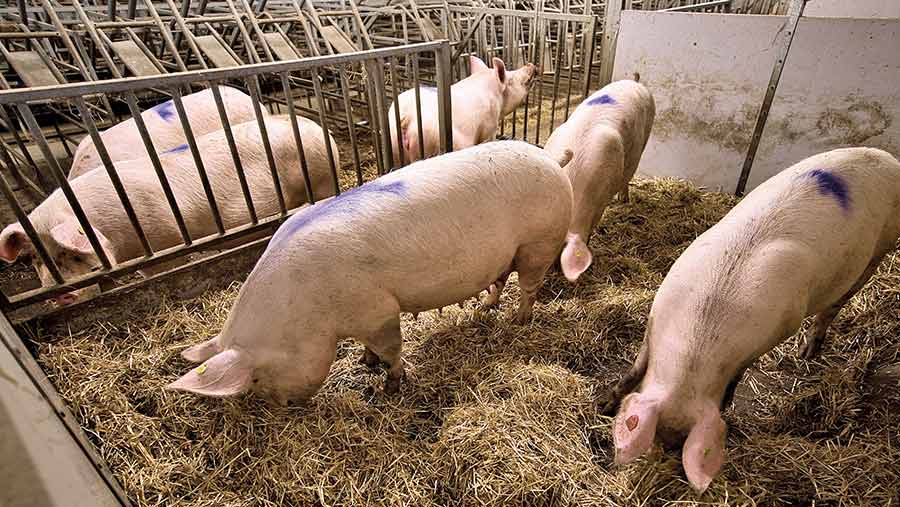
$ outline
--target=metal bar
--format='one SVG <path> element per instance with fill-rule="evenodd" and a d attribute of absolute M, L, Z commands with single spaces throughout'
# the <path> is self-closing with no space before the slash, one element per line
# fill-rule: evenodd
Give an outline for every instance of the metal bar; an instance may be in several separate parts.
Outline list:
<path fill-rule="evenodd" d="M 563 50 L 568 40 L 568 21 L 563 20 L 557 23 L 557 47 L 553 90 L 551 108 L 550 129 L 551 135 L 556 126 L 555 120 L 556 114 L 556 109 L 563 62 Z"/>
<path fill-rule="evenodd" d="M 440 151 L 442 154 L 453 150 L 452 106 L 450 88 L 451 84 L 450 73 L 451 66 L 450 51 L 450 47 L 447 42 L 443 42 L 435 54 L 435 58 L 437 77 L 438 113 L 440 140 Z"/>
<path fill-rule="evenodd" d="M 306 158 L 302 140 L 297 123 L 297 117 L 295 112 L 292 94 L 290 86 L 288 74 L 282 74 L 281 79 L 293 133 L 295 143 L 297 147 L 301 165 L 301 170 L 306 190 L 307 198 L 307 202 L 311 204 L 315 204 L 315 197 L 313 193 L 311 179 L 309 174 L 308 163 Z"/>
<path fill-rule="evenodd" d="M 140 242 L 146 256 L 152 256 L 152 248 L 141 225 L 128 196 L 105 146 L 88 108 L 83 98 L 79 97 L 74 100 L 83 120 L 86 128 L 116 193 L 119 198 L 131 224 Z"/>
<path fill-rule="evenodd" d="M 0 90 L 0 104 L 71 98 L 79 95 L 106 94 L 157 87 L 169 88 L 184 84 L 189 84 L 199 81 L 217 81 L 242 78 L 260 74 L 292 72 L 342 64 L 369 61 L 408 54 L 436 51 L 447 41 L 439 41 L 350 53 L 322 56 L 279 62 L 251 64 L 224 69 L 196 70 L 157 76 L 133 77 L 86 83 L 72 83 L 59 85 L 7 90 Z"/>
<path fill-rule="evenodd" d="M 87 30 L 96 48 L 107 62 L 107 66 L 115 78 L 119 78 L 123 77 L 121 73 L 113 60 L 107 50 L 104 43 L 100 38 L 92 22 L 82 7 L 79 2 L 73 2 L 73 7 L 81 21 Z"/>
<path fill-rule="evenodd" d="M 126 101 L 136 126 L 138 130 L 146 150 L 162 187 L 164 193 L 180 232 L 183 241 L 186 245 L 190 245 L 192 241 L 166 175 L 145 124 L 140 110 L 137 106 L 137 101 L 134 93 L 129 91 L 126 95 Z"/>
<path fill-rule="evenodd" d="M 21 173 L 17 164 L 12 158 L 6 145 L 1 139 L 0 142 L 0 149 L 3 153 L 4 164 L 7 168 L 12 176 L 22 189 L 29 191 L 41 201 L 45 199 L 47 195 L 39 186 Z"/>
<path fill-rule="evenodd" d="M 37 123 L 28 105 L 21 103 L 18 107 L 21 117 L 25 122 L 34 140 L 38 145 L 50 169 L 81 227 L 105 270 L 109 270 L 112 266 L 104 250 L 80 203 L 74 193 L 57 161 L 45 140 Z"/>
<path fill-rule="evenodd" d="M 245 202 L 252 224 L 258 224 L 258 219 L 240 156 L 236 146 L 231 127 L 224 105 L 219 88 L 219 83 L 212 81 L 210 86 L 222 126 L 223 130 L 235 167 Z"/>
<path fill-rule="evenodd" d="M 46 179 L 31 155 L 17 128 L 16 128 L 8 114 L 5 107 L 0 106 L 0 119 L 6 124 L 7 128 L 12 134 L 15 142 L 25 159 L 33 169 L 38 180 L 38 184 L 42 186 L 42 190 L 46 190 L 50 188 L 50 182 Z"/>
<path fill-rule="evenodd" d="M 54 280 L 58 284 L 64 284 L 65 281 L 53 259 L 31 222 L 2 173 L 0 173 L 0 187 L 16 218 L 33 244 L 38 255 L 51 274 Z M 5 159 L 5 163 L 9 163 L 9 156 L 5 148 L 0 148 L 0 154 Z"/>
<path fill-rule="evenodd" d="M 394 119 L 396 123 L 396 140 L 398 148 L 399 166 L 400 167 L 406 166 L 406 158 L 403 147 L 403 134 L 401 126 L 400 107 L 397 90 L 398 86 L 396 75 L 396 67 L 398 64 L 396 57 L 392 57 L 390 63 L 390 76 L 393 102 L 394 106 Z"/>
<path fill-rule="evenodd" d="M 373 61 L 365 61 L 366 81 L 366 94 L 368 101 L 370 130 L 372 135 L 372 146 L 376 156 L 376 161 L 379 175 L 385 174 L 387 164 L 385 162 L 379 141 L 380 123 L 378 111 L 378 98 L 380 95 L 377 91 L 375 80 L 377 62 Z"/>
<path fill-rule="evenodd" d="M 352 104 L 349 93 L 349 82 L 347 78 L 345 70 L 343 66 L 338 68 L 341 89 L 344 101 L 344 105 L 349 134 L 351 141 L 352 153 L 358 186 L 363 184 L 363 177 L 360 160 L 358 144 L 356 133 L 356 127 L 353 120 L 352 109 Z"/>
<path fill-rule="evenodd" d="M 731 7 L 732 0 L 715 0 L 698 4 L 679 6 L 660 10 L 659 12 L 689 12 L 694 11 L 701 12 L 721 6 L 727 7 Z"/>
<path fill-rule="evenodd" d="M 384 168 L 385 172 L 391 171 L 394 167 L 387 111 L 387 106 L 385 103 L 385 86 L 383 70 L 384 66 L 384 61 L 379 59 L 374 61 L 369 61 L 366 68 L 367 72 L 374 80 L 373 86 L 376 93 L 375 97 L 376 101 L 375 112 L 377 116 L 380 134 L 380 143 L 375 145 L 380 147 L 384 163 Z"/>
<path fill-rule="evenodd" d="M 419 147 L 419 159 L 421 160 L 425 159 L 423 126 L 421 96 L 419 76 L 419 59 L 417 54 L 415 54 L 412 61 L 413 73 L 413 87 L 415 91 L 416 118 L 417 128 L 417 136 Z"/>
<path fill-rule="evenodd" d="M 247 79 L 245 83 L 250 93 L 253 102 L 253 106 L 256 119 L 268 164 L 270 168 L 274 187 L 278 200 L 281 216 L 285 216 L 287 212 L 286 204 L 276 163 L 265 124 L 265 117 L 260 102 L 261 94 L 257 77 L 256 76 Z"/>
<path fill-rule="evenodd" d="M 790 48 L 807 0 L 791 0 L 788 10 L 787 18 L 783 27 L 782 39 L 764 98 L 759 110 L 748 150 L 736 188 L 735 195 L 743 196 L 761 138 L 785 63 L 789 54 Z"/>
<path fill-rule="evenodd" d="M 62 399 L 58 395 L 53 386 L 29 352 L 7 318 L 5 314 L 0 317 L 0 336 L 5 345 L 21 368 L 25 371 L 35 388 L 50 406 L 82 452 L 92 465 L 113 496 L 122 507 L 131 507 L 131 503 L 112 473 L 109 467 L 97 453 L 92 445 L 86 437 L 79 423 Z"/>
<path fill-rule="evenodd" d="M 225 234 L 225 229 L 216 199 L 204 165 L 184 107 L 180 90 L 176 89 L 172 89 L 172 99 L 197 171 L 215 223 L 217 231 L 221 234 Z"/>
<path fill-rule="evenodd" d="M 17 0 L 19 10 L 20 22 L 23 25 L 27 27 L 29 26 L 29 19 L 27 9 L 27 5 L 26 0 Z M 25 39 L 25 47 L 27 51 L 31 49 L 31 39 Z"/>
<path fill-rule="evenodd" d="M 539 19 L 536 29 L 539 36 L 536 41 L 537 47 L 537 68 L 535 71 L 538 77 L 537 116 L 535 130 L 535 145 L 540 145 L 541 125 L 543 102 L 543 87 L 544 89 L 543 76 L 544 43 L 549 30 L 545 30 L 545 24 Z"/>
<path fill-rule="evenodd" d="M 204 59 L 201 51 L 197 45 L 193 34 L 184 21 L 184 17 L 189 9 L 191 0 L 182 0 L 182 8 L 180 14 L 177 10 L 173 0 L 166 0 L 168 5 L 173 12 L 174 19 L 171 24 L 177 24 L 180 30 L 172 44 L 177 52 L 178 50 L 182 36 L 186 39 L 191 50 L 194 54 L 198 62 L 202 68 L 207 69 L 208 67 Z"/>
<path fill-rule="evenodd" d="M 319 113 L 319 123 L 323 131 L 324 142 L 326 150 L 326 155 L 328 160 L 334 188 L 334 195 L 340 195 L 340 184 L 331 142 L 330 131 L 325 110 L 325 103 L 321 88 L 320 77 L 317 69 L 312 69 L 312 77 L 314 92 L 316 97 Z"/>
<path fill-rule="evenodd" d="M 588 23 L 586 28 L 585 37 L 587 37 L 586 44 L 582 66 L 584 72 L 582 88 L 582 99 L 586 99 L 590 92 L 590 82 L 593 63 L 593 57 L 596 41 L 595 33 L 596 27 L 595 19 L 591 19 Z M 608 70 L 610 74 L 607 78 L 611 79 L 614 60 L 613 62 L 611 62 Z M 615 47 L 613 47 L 613 59 L 614 59 Z M 618 31 L 618 23 L 615 30 Z M 607 83 L 602 83 L 602 86 Z"/>
<path fill-rule="evenodd" d="M 566 97 L 566 104 L 564 121 L 568 120 L 570 113 L 573 78 L 573 74 L 574 70 L 577 44 L 576 45 L 577 35 L 573 32 L 573 38 L 572 53 L 568 62 L 568 75 Z M 577 28 L 572 31 L 577 32 Z M 583 69 L 586 66 L 582 65 Z"/>
<path fill-rule="evenodd" d="M 66 285 L 34 289 L 9 297 L 9 308 L 18 308 L 42 301 L 53 296 L 95 284 L 102 280 L 125 276 L 145 268 L 164 263 L 189 254 L 196 252 L 214 249 L 223 244 L 230 244 L 244 237 L 253 235 L 266 230 L 274 230 L 284 221 L 283 217 L 273 216 L 254 224 L 248 224 L 230 229 L 227 235 L 221 236 L 215 233 L 201 238 L 189 245 L 180 244 L 157 252 L 149 259 L 134 259 L 117 264 L 111 271 L 102 273 L 94 272 L 68 281 Z"/>
<path fill-rule="evenodd" d="M 614 0 L 607 3 L 606 17 L 604 21 L 601 50 L 602 54 L 601 60 L 600 77 L 599 87 L 601 88 L 611 82 L 617 39 L 622 7 L 621 0 Z M 584 67 L 587 67 L 587 60 L 585 60 Z M 594 39 L 593 32 L 591 32 L 592 40 Z"/>
<path fill-rule="evenodd" d="M 182 71 L 186 71 L 187 68 L 175 44 L 170 31 L 160 17 L 154 5 L 152 0 L 144 0 L 144 2 L 151 17 L 152 17 L 162 36 L 164 41 L 164 45 L 168 46 L 171 52 L 177 66 Z"/>

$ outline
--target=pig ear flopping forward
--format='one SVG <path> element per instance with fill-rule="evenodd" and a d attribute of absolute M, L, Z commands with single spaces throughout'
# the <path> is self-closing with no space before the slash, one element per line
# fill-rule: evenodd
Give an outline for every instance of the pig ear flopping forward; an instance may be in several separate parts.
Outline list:
<path fill-rule="evenodd" d="M 221 351 L 219 344 L 219 336 L 217 335 L 201 343 L 188 348 L 181 352 L 181 355 L 185 360 L 196 363 L 201 363 L 209 359 L 217 354 Z"/>
<path fill-rule="evenodd" d="M 23 251 L 31 247 L 31 241 L 27 236 L 22 226 L 18 222 L 8 225 L 0 234 L 0 256 L 5 262 L 10 263 L 14 262 Z"/>
<path fill-rule="evenodd" d="M 174 382 L 168 385 L 167 389 L 185 391 L 211 397 L 221 398 L 234 396 L 247 392 L 252 382 L 252 369 L 249 363 L 249 359 L 240 350 L 228 349 L 215 355 Z"/>
<path fill-rule="evenodd" d="M 718 474 L 724 461 L 724 448 L 726 432 L 726 426 L 717 409 L 711 407 L 705 411 L 703 416 L 692 428 L 684 444 L 682 451 L 682 464 L 689 482 L 698 493 L 704 492 L 712 481 Z"/>
<path fill-rule="evenodd" d="M 615 447 L 615 464 L 620 465 L 630 463 L 648 451 L 654 442 L 656 429 L 658 421 L 658 403 L 654 400 L 647 400 L 639 393 L 632 393 L 624 399 L 620 410 L 615 419 L 613 432 Z"/>
<path fill-rule="evenodd" d="M 59 246 L 76 254 L 83 255 L 91 255 L 95 253 L 86 235 L 77 221 L 73 218 L 61 223 L 51 229 L 51 237 Z M 108 249 L 109 242 L 106 237 L 95 228 L 94 232 L 104 248 Z"/>
<path fill-rule="evenodd" d="M 579 235 L 575 234 L 569 233 L 566 238 L 565 246 L 560 257 L 560 264 L 564 275 L 568 281 L 575 282 L 590 266 L 592 262 L 592 254 L 586 243 Z"/>

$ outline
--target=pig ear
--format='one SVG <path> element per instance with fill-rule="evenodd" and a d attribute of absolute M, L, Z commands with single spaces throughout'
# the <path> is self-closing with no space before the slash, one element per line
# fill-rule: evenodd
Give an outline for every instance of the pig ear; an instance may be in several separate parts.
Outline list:
<path fill-rule="evenodd" d="M 79 224 L 75 219 L 69 219 L 51 229 L 51 236 L 55 242 L 65 249 L 80 255 L 90 255 L 95 253 L 86 235 Z M 94 229 L 95 233 L 101 241 L 102 244 L 107 239 L 98 231 Z"/>
<path fill-rule="evenodd" d="M 575 282 L 588 268 L 592 262 L 592 253 L 583 240 L 578 235 L 569 234 L 560 259 L 562 270 L 566 278 L 571 282 Z"/>
<path fill-rule="evenodd" d="M 31 242 L 21 225 L 17 222 L 9 225 L 0 233 L 0 258 L 9 263 L 14 262 L 22 252 L 31 247 Z"/>
<path fill-rule="evenodd" d="M 506 70 L 504 62 L 501 59 L 494 57 L 492 61 L 494 67 L 497 73 L 499 79 L 501 83 L 506 83 Z"/>
<path fill-rule="evenodd" d="M 615 463 L 619 465 L 630 463 L 645 453 L 653 445 L 658 418 L 658 403 L 654 400 L 647 400 L 639 393 L 633 393 L 625 398 L 614 423 Z"/>
<path fill-rule="evenodd" d="M 470 63 L 470 74 L 474 74 L 481 71 L 485 70 L 489 70 L 489 69 L 483 60 L 474 55 L 470 55 L 469 59 Z"/>
<path fill-rule="evenodd" d="M 185 360 L 196 363 L 202 363 L 220 352 L 219 336 L 217 335 L 199 344 L 197 344 L 181 352 L 181 355 Z"/>
<path fill-rule="evenodd" d="M 177 380 L 168 385 L 166 389 L 186 391 L 206 396 L 221 398 L 235 396 L 247 391 L 252 381 L 252 370 L 248 363 L 248 359 L 239 351 L 234 349 L 229 349 L 219 353 Z"/>
<path fill-rule="evenodd" d="M 726 426 L 718 411 L 714 409 L 708 409 L 702 418 L 691 430 L 684 444 L 682 454 L 683 468 L 692 487 L 699 493 L 704 492 L 712 481 L 718 474 L 724 461 L 724 448 L 726 432 Z"/>

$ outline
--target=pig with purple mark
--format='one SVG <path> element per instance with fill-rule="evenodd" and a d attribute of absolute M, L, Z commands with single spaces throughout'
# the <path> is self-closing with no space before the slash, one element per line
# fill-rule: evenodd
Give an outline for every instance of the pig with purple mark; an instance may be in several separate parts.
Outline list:
<path fill-rule="evenodd" d="M 169 100 L 144 111 L 141 116 L 153 143 L 154 149 L 159 153 L 165 153 L 173 148 L 185 144 L 187 140 L 173 102 Z M 113 164 L 122 161 L 146 158 L 148 155 L 134 119 L 128 119 L 100 132 L 100 136 Z M 194 138 L 223 129 L 211 88 L 183 96 L 182 101 Z M 235 88 L 220 85 L 219 90 L 229 123 L 232 126 L 255 119 L 253 99 L 248 95 Z M 67 179 L 72 180 L 103 164 L 90 135 L 86 135 L 80 142 L 73 157 L 73 161 Z M 263 107 L 261 111 L 266 115 L 266 111 Z"/>
<path fill-rule="evenodd" d="M 824 343 L 828 327 L 845 304 L 865 285 L 888 252 L 894 251 L 900 231 L 900 162 L 887 152 L 870 148 L 845 148 L 814 155 L 773 176 L 752 191 L 719 222 L 696 239 L 674 263 L 654 297 L 642 346 L 632 368 L 611 392 L 604 410 L 609 414 L 620 404 L 614 423 L 615 463 L 628 464 L 649 450 L 657 438 L 675 446 L 682 442 L 682 464 L 689 482 L 697 492 L 705 491 L 725 462 L 726 425 L 719 413 L 730 405 L 738 382 L 752 362 L 797 333 L 804 318 L 815 315 L 812 327 L 800 341 L 799 355 L 806 360 L 815 357 Z"/>
<path fill-rule="evenodd" d="M 309 398 L 318 391 L 334 362 L 338 340 L 353 336 L 367 347 L 362 362 L 373 367 L 382 361 L 388 365 L 385 392 L 396 392 L 404 375 L 400 314 L 438 308 L 475 296 L 494 282 L 505 281 L 512 271 L 518 272 L 521 290 L 516 322 L 528 323 L 543 277 L 558 255 L 572 213 L 572 189 L 561 168 L 571 157 L 571 152 L 557 160 L 541 149 L 516 140 L 488 143 L 415 163 L 334 198 L 300 211 L 282 225 L 244 284 L 220 334 L 181 353 L 185 359 L 200 364 L 168 387 L 212 397 L 230 397 L 252 390 L 281 403 Z"/>
<path fill-rule="evenodd" d="M 655 115 L 655 102 L 649 90 L 639 82 L 640 76 L 636 73 L 633 80 L 622 80 L 611 83 L 595 93 L 577 107 L 570 118 L 553 132 L 544 148 L 553 155 L 558 156 L 566 150 L 574 151 L 573 161 L 565 168 L 574 192 L 574 210 L 565 245 L 560 257 L 561 269 L 568 280 L 575 282 L 592 263 L 592 254 L 587 245 L 594 230 L 615 195 L 619 194 L 624 202 L 628 202 L 628 184 L 636 171 L 650 134 Z"/>
<path fill-rule="evenodd" d="M 453 123 L 453 150 L 459 150 L 495 139 L 500 122 L 523 102 L 539 73 L 535 65 L 528 63 L 514 71 L 507 70 L 503 61 L 494 57 L 490 68 L 477 56 L 470 56 L 470 75 L 451 86 L 451 116 Z M 415 89 L 403 91 L 390 107 L 388 113 L 392 147 L 392 155 L 395 166 L 400 166 L 402 149 L 405 164 L 420 160 L 420 154 Z M 420 87 L 421 91 L 429 92 L 421 95 L 422 130 L 424 143 L 423 147 L 425 159 L 438 155 L 440 148 L 438 118 L 438 104 L 436 89 Z M 400 126 L 398 133 L 395 110 L 399 106 Z"/>
<path fill-rule="evenodd" d="M 115 265 L 144 255 L 141 244 L 113 187 L 105 168 L 100 167 L 74 178 L 70 184 L 110 261 Z M 61 190 L 56 190 L 28 216 L 66 281 L 100 269 L 101 265 Z M 149 157 L 119 162 L 114 166 L 153 250 L 158 251 L 178 245 L 183 241 Z M 250 223 L 251 219 L 224 132 L 220 130 L 197 138 L 197 147 L 226 230 Z M 185 144 L 171 149 L 160 160 L 191 238 L 195 240 L 214 234 L 217 228 L 192 155 Z M 257 216 L 267 218 L 280 210 L 258 123 L 254 120 L 232 126 L 233 135 Z M 288 115 L 266 117 L 265 124 L 287 208 L 294 208 L 307 202 L 306 185 L 302 174 L 300 156 Z M 325 142 L 330 142 L 337 167 L 340 163 L 337 146 L 333 138 L 314 122 L 297 116 L 297 126 L 301 136 L 314 196 L 316 200 L 332 196 L 334 191 Z M 39 256 L 33 254 L 35 249 L 20 223 L 13 223 L 0 232 L 0 257 L 9 264 L 21 256 L 29 256 L 43 286 L 53 286 L 55 282 Z M 92 286 L 61 294 L 55 298 L 58 304 L 67 305 L 97 293 L 99 288 Z M 183 258 L 142 269 L 141 274 L 148 276 L 188 261 Z"/>

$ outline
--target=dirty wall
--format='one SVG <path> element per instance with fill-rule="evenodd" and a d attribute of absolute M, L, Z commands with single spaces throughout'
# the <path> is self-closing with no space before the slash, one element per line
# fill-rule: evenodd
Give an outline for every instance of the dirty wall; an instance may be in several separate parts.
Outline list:
<path fill-rule="evenodd" d="M 613 79 L 627 78 L 636 70 L 653 92 L 657 103 L 657 119 L 639 171 L 642 175 L 682 177 L 709 189 L 733 192 L 737 183 L 786 22 L 786 17 L 624 11 L 618 38 Z M 748 191 L 775 173 L 808 155 L 842 146 L 874 146 L 900 155 L 900 52 L 897 45 L 900 38 L 900 19 L 802 18 L 798 27 L 749 179 Z"/>

